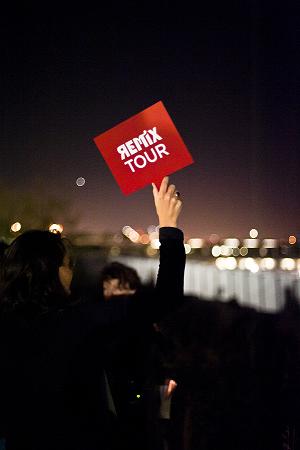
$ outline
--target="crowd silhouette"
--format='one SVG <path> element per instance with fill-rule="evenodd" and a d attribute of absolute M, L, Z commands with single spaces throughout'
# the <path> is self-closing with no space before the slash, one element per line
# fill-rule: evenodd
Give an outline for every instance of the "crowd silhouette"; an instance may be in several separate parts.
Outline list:
<path fill-rule="evenodd" d="M 208 300 L 183 294 L 185 255 L 182 232 L 176 225 L 183 205 L 176 188 L 165 177 L 159 190 L 153 185 L 154 202 L 160 225 L 160 265 L 156 285 L 152 290 L 143 286 L 136 271 L 117 262 L 104 266 L 99 277 L 99 297 L 87 302 L 75 297 L 70 293 L 74 263 L 71 242 L 57 234 L 36 230 L 23 233 L 10 244 L 1 246 L 0 299 L 0 443 L 6 450 L 179 450 L 298 450 L 300 446 L 300 309 L 298 299 L 287 290 L 284 309 L 275 313 L 260 312 L 252 308 L 239 305 L 236 301 Z"/>

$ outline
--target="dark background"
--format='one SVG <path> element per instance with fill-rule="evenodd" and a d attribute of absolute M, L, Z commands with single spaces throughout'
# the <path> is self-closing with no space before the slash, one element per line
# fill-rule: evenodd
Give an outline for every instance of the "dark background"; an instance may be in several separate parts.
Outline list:
<path fill-rule="evenodd" d="M 3 188 L 24 192 L 37 186 L 36 195 L 54 194 L 70 200 L 79 219 L 78 228 L 90 231 L 118 230 L 126 224 L 139 228 L 158 223 L 153 208 L 150 187 L 128 197 L 123 196 L 93 141 L 95 136 L 160 100 L 164 103 L 196 163 L 171 176 L 186 203 L 180 224 L 188 235 L 204 237 L 214 233 L 224 236 L 246 236 L 252 227 L 258 228 L 261 237 L 287 237 L 300 231 L 298 200 L 300 191 L 299 170 L 300 119 L 299 8 L 298 2 L 246 1 L 238 2 L 197 2 L 198 11 L 193 2 L 153 2 L 101 3 L 96 7 L 86 3 L 66 9 L 52 3 L 1 8 L 1 148 L 0 183 Z M 81 176 L 87 180 L 83 187 L 76 187 L 76 179 Z"/>

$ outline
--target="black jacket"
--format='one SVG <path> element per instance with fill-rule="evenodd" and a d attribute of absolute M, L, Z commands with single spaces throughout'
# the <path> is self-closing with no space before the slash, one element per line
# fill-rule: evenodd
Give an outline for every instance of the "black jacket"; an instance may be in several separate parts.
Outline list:
<path fill-rule="evenodd" d="M 114 449 L 117 431 L 115 415 L 108 394 L 106 376 L 104 369 L 107 346 L 107 338 L 115 330 L 121 331 L 125 336 L 136 333 L 137 340 L 145 327 L 160 319 L 182 301 L 185 258 L 182 232 L 174 228 L 161 228 L 160 233 L 160 263 L 154 298 L 139 299 L 134 296 L 118 301 L 95 304 L 89 304 L 50 311 L 43 315 L 28 317 L 18 314 L 2 315 L 0 323 L 0 429 L 7 442 L 7 450 L 54 450 L 75 450 Z"/>

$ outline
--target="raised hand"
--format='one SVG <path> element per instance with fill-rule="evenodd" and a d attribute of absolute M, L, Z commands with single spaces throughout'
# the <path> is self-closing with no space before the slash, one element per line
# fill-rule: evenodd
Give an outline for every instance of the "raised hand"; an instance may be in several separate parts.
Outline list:
<path fill-rule="evenodd" d="M 179 194 L 176 190 L 175 185 L 171 184 L 169 186 L 169 177 L 165 177 L 162 181 L 159 191 L 153 182 L 152 184 L 154 200 L 157 214 L 159 218 L 159 227 L 177 227 L 177 222 L 180 212 L 182 208 L 182 202 L 179 197 Z"/>

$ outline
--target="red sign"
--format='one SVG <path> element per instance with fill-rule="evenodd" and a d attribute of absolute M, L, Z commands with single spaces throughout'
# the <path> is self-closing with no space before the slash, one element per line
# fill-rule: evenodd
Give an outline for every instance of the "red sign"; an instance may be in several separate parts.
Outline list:
<path fill-rule="evenodd" d="M 134 192 L 153 182 L 159 187 L 164 176 L 169 175 L 193 163 L 193 159 L 164 106 L 160 101 L 93 139 L 125 196 Z"/>

